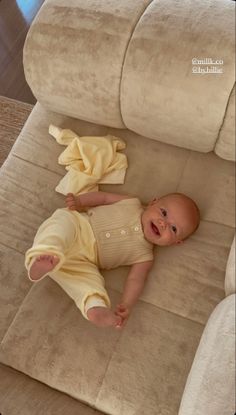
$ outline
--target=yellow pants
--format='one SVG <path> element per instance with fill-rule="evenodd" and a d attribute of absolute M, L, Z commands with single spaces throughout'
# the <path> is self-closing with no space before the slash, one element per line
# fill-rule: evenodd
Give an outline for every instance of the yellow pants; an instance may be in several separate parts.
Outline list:
<path fill-rule="evenodd" d="M 110 301 L 105 288 L 104 278 L 100 273 L 97 264 L 98 262 L 96 241 L 90 224 L 87 218 L 82 214 L 75 211 L 71 211 L 66 209 L 59 209 L 39 227 L 34 240 L 33 245 L 26 253 L 25 258 L 25 265 L 28 271 L 33 258 L 46 253 L 50 253 L 59 257 L 59 262 L 53 270 L 48 275 L 61 286 L 66 293 L 73 299 L 85 318 L 88 318 L 85 309 L 87 300 L 95 298 L 103 299 L 106 306 L 110 307 Z"/>

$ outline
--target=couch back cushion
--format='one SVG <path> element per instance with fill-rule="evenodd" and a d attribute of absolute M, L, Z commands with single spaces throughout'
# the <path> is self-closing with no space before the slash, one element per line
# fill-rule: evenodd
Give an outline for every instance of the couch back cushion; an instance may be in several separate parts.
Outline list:
<path fill-rule="evenodd" d="M 130 41 L 124 64 L 121 88 L 121 105 L 123 120 L 128 128 L 138 133 L 169 144 L 203 152 L 213 151 L 218 137 L 234 81 L 234 75 L 233 6 L 232 2 L 213 1 L 203 2 L 199 0 L 190 2 L 192 6 L 188 6 L 186 1 L 176 2 L 169 0 L 162 2 L 155 0 L 150 5 L 142 16 L 137 25 Z M 228 127 L 221 131 L 221 141 L 224 141 L 224 151 L 219 149 L 218 154 L 223 157 L 227 151 L 227 158 L 231 158 L 234 154 L 231 148 L 231 130 L 234 124 L 228 115 L 227 120 Z M 192 71 L 208 70 L 215 68 L 223 73 L 200 73 Z M 224 63 L 216 66 L 210 62 L 217 60 Z M 224 19 L 222 19 L 222 7 L 224 7 Z"/>
<path fill-rule="evenodd" d="M 218 140 L 216 144 L 215 151 L 217 155 L 228 160 L 235 160 L 236 151 L 235 148 L 235 84 L 230 96 L 221 129 L 219 133 Z"/>
<path fill-rule="evenodd" d="M 112 126 L 118 128 L 124 128 L 120 107 L 120 85 L 123 62 L 128 43 L 137 22 L 151 0 L 120 0 L 118 5 L 116 1 L 84 0 L 48 0 L 41 8 L 29 31 L 24 48 L 24 67 L 26 79 L 38 101 L 45 106 L 54 111 L 98 124 Z"/>
<path fill-rule="evenodd" d="M 230 96 L 234 82 L 234 2 L 226 0 L 210 0 L 206 2 L 195 0 L 178 2 L 153 0 L 120 0 L 118 6 L 116 0 L 105 1 L 93 0 L 71 0 L 68 5 L 67 0 L 48 0 L 44 4 L 29 31 L 24 50 L 24 66 L 26 78 L 34 94 L 41 104 L 54 111 L 88 121 L 117 128 L 127 128 L 145 136 L 170 144 L 202 152 L 213 151 L 217 142 L 217 155 L 232 160 L 235 154 L 232 147 L 233 137 L 233 121 Z M 222 71 L 222 73 L 198 73 L 203 70 L 212 71 Z M 214 66 L 216 60 L 221 63 Z"/>

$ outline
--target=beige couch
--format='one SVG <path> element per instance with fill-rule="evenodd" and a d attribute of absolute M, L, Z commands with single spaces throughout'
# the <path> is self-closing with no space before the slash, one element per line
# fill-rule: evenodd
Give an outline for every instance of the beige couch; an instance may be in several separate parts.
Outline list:
<path fill-rule="evenodd" d="M 1 257 L 0 324 L 0 414 L 5 415 L 103 414 L 118 415 L 231 415 L 234 411 L 234 309 L 235 293 L 234 270 L 234 145 L 234 2 L 229 0 L 188 1 L 124 0 L 46 0 L 28 33 L 24 51 L 24 66 L 27 81 L 38 101 L 0 172 L 0 253 Z M 126 326 L 121 332 L 98 329 L 87 322 L 70 299 L 55 282 L 47 278 L 34 285 L 28 280 L 24 266 L 24 253 L 30 246 L 38 226 L 58 207 L 64 206 L 64 198 L 53 190 L 66 172 L 56 161 L 62 149 L 48 134 L 49 123 L 72 129 L 80 135 L 104 135 L 111 133 L 126 140 L 129 165 L 124 185 L 103 185 L 100 189 L 133 193 L 146 202 L 154 196 L 176 191 L 185 193 L 196 200 L 201 210 L 201 224 L 196 233 L 182 245 L 156 250 L 155 264 L 145 289 Z M 104 273 L 113 306 L 119 299 L 127 271 L 126 267 Z M 192 64 L 194 58 L 203 60 L 213 58 L 224 62 L 215 67 L 223 73 L 192 73 L 193 66 L 201 69 L 214 66 L 205 61 L 205 65 Z"/>

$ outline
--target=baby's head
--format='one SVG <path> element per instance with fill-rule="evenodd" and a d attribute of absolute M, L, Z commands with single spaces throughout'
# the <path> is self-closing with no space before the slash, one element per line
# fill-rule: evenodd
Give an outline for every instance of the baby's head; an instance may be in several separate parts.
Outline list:
<path fill-rule="evenodd" d="M 181 243 L 193 233 L 194 233 L 198 226 L 200 221 L 200 212 L 195 202 L 184 194 L 178 193 L 171 193 L 173 194 L 168 194 L 158 199 L 155 199 L 150 202 L 142 215 L 142 223 L 144 235 L 147 240 L 155 245 L 166 246 Z"/>

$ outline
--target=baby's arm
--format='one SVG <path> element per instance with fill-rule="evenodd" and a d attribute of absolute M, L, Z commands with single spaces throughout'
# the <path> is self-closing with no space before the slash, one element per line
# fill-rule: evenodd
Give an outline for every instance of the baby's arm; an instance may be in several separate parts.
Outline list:
<path fill-rule="evenodd" d="M 103 192 L 98 191 L 100 192 L 92 192 L 84 193 L 80 195 L 74 195 L 73 193 L 69 193 L 66 197 L 66 203 L 67 207 L 71 210 L 84 211 L 87 209 L 85 208 L 103 205 L 112 204 L 119 201 L 124 199 L 131 198 L 131 196 L 111 193 Z"/>
<path fill-rule="evenodd" d="M 116 310 L 116 314 L 123 318 L 122 326 L 128 318 L 132 308 L 135 304 L 140 296 L 142 292 L 149 272 L 153 265 L 153 261 L 145 261 L 147 262 L 137 263 L 132 266 L 127 277 L 122 296 L 120 304 L 118 304 Z"/>

